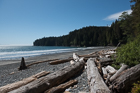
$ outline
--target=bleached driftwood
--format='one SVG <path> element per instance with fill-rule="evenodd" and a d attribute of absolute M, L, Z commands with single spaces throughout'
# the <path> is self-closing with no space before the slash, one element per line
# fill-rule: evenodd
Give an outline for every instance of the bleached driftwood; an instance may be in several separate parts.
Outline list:
<path fill-rule="evenodd" d="M 115 74 L 117 70 L 111 66 L 109 65 L 105 68 L 107 71 L 107 72 L 110 72 L 108 73 L 112 75 Z"/>
<path fill-rule="evenodd" d="M 66 89 L 75 84 L 79 81 L 76 80 L 71 80 L 67 82 L 56 87 L 54 87 L 44 92 L 45 93 L 61 93 L 65 91 L 65 89 Z"/>
<path fill-rule="evenodd" d="M 138 81 L 139 79 L 140 81 L 140 64 L 139 64 L 135 66 L 130 68 L 131 69 L 129 69 L 125 71 L 121 72 L 124 74 L 119 75 L 119 77 L 112 82 L 112 87 L 111 90 L 112 88 L 112 93 L 128 93 L 130 91 L 133 84 L 134 83 Z M 126 72 L 124 73 L 122 72 Z"/>
<path fill-rule="evenodd" d="M 76 53 L 73 53 L 73 57 L 74 61 L 78 62 L 80 58 Z"/>
<path fill-rule="evenodd" d="M 10 93 L 40 93 L 44 92 L 49 89 L 60 84 L 64 82 L 73 76 L 77 73 L 84 67 L 85 63 L 86 62 L 83 61 L 79 62 L 74 63 L 76 64 L 70 65 L 59 70 L 46 76 L 36 80 L 26 85 L 14 90 L 9 92 Z"/>
<path fill-rule="evenodd" d="M 49 72 L 43 71 L 37 74 L 22 80 L 23 81 L 20 81 L 10 84 L 0 87 L 0 93 L 6 93 L 13 90 L 18 88 L 31 82 L 39 78 L 48 74 L 49 74 Z"/>
<path fill-rule="evenodd" d="M 121 68 L 110 78 L 110 82 L 112 82 L 114 80 L 119 76 L 121 72 L 125 70 L 128 66 L 124 64 L 122 64 Z"/>
<path fill-rule="evenodd" d="M 105 68 L 103 66 L 102 69 L 104 79 L 107 78 L 107 72 Z"/>
<path fill-rule="evenodd" d="M 75 62 L 76 61 L 72 60 L 71 59 L 70 64 L 74 64 Z"/>
<path fill-rule="evenodd" d="M 94 61 L 96 59 L 94 58 L 90 58 L 89 60 L 88 58 L 87 65 L 87 73 L 88 79 L 90 86 L 90 92 L 93 93 L 110 93 L 110 90 L 109 89 L 104 82 L 100 74 L 96 65 Z"/>
<path fill-rule="evenodd" d="M 71 59 L 72 61 L 72 58 L 68 58 L 68 59 L 57 60 L 50 62 L 49 63 L 49 64 L 54 65 L 62 63 L 69 62 Z"/>

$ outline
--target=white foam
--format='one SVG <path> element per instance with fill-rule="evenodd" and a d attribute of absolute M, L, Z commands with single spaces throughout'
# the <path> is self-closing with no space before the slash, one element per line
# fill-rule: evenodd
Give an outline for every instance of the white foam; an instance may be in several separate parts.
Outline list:
<path fill-rule="evenodd" d="M 24 57 L 34 56 L 48 54 L 60 53 L 64 52 L 68 52 L 82 50 L 89 49 L 93 49 L 96 47 L 88 47 L 86 48 L 72 48 L 60 49 L 56 49 L 44 50 L 40 50 L 26 51 L 19 51 L 5 52 L 0 52 L 0 60 L 11 59 L 19 58 Z"/>

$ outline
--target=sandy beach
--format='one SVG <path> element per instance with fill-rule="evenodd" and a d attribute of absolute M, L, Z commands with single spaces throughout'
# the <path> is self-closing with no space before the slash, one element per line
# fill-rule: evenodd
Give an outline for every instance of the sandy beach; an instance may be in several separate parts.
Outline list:
<path fill-rule="evenodd" d="M 49 62 L 39 63 L 41 64 L 36 64 L 31 66 L 27 69 L 26 70 L 18 71 L 18 66 L 19 68 L 21 59 L 17 59 L 19 60 L 4 60 L 0 61 L 0 86 L 2 86 L 15 82 L 19 81 L 25 78 L 29 77 L 42 71 L 50 71 L 52 73 L 60 69 L 61 69 L 66 66 L 70 65 L 70 63 L 68 62 L 61 64 L 55 65 L 51 65 L 47 63 Z M 47 55 L 43 55 L 39 56 L 25 58 L 26 65 L 27 64 L 34 62 L 47 60 L 54 59 L 65 59 L 71 57 L 72 57 L 72 56 L 74 52 L 64 52 L 66 53 L 59 53 Z M 80 91 L 84 91 L 89 92 L 89 88 L 87 79 L 86 70 L 84 70 L 83 73 L 79 74 L 79 76 L 73 78 L 78 80 L 78 82 L 77 86 L 71 89 L 70 88 L 70 92 L 74 93 L 78 93 Z M 103 50 L 109 49 L 113 49 L 115 47 L 103 47 L 105 48 L 87 49 L 88 50 L 74 51 L 79 55 L 83 55 L 98 51 Z"/>

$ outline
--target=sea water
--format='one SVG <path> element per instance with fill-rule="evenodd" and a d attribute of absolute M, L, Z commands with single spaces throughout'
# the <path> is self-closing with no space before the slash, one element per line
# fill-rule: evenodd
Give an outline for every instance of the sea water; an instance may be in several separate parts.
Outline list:
<path fill-rule="evenodd" d="M 40 55 L 52 54 L 57 53 L 68 52 L 82 50 L 94 48 L 96 47 L 81 48 L 81 47 L 76 48 L 78 47 L 72 47 L 56 46 L 0 46 L 0 60 L 4 60 L 17 59 L 23 57 L 28 57 Z"/>

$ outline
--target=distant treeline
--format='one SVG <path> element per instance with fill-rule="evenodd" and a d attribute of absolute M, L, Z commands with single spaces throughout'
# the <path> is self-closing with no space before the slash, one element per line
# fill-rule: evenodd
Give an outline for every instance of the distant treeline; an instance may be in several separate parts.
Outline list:
<path fill-rule="evenodd" d="M 84 27 L 80 29 L 69 32 L 69 34 L 68 35 L 64 35 L 59 37 L 44 37 L 40 39 L 35 40 L 33 44 L 35 45 L 33 46 L 77 46 L 81 47 L 86 46 L 84 47 L 91 46 L 103 46 L 112 45 L 116 46 L 119 42 L 124 42 L 125 44 L 126 40 L 126 36 L 122 34 L 123 32 L 123 30 L 121 29 L 119 21 L 116 20 L 115 23 L 114 21 L 110 27 L 106 26 L 98 26 L 100 27 L 94 26 Z"/>

